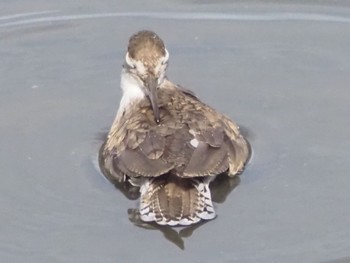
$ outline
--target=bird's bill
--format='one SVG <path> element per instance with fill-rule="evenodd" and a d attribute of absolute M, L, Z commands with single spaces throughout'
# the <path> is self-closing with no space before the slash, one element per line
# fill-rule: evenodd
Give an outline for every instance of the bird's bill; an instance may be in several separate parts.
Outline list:
<path fill-rule="evenodd" d="M 159 123 L 160 121 L 160 117 L 158 101 L 157 89 L 158 83 L 157 79 L 154 77 L 148 77 L 145 82 L 145 84 L 152 107 L 154 114 L 156 122 Z"/>

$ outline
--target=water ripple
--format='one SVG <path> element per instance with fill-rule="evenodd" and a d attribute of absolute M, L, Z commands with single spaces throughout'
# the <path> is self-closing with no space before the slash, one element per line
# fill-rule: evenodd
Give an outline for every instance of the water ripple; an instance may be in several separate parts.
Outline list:
<path fill-rule="evenodd" d="M 33 12 L 27 13 L 13 14 L 15 15 L 0 16 L 0 21 L 3 20 L 9 20 L 23 17 L 34 16 L 47 14 L 59 12 L 56 10 L 46 10 L 48 11 Z"/>
<path fill-rule="evenodd" d="M 199 13 L 189 12 L 185 13 L 173 12 L 117 12 L 115 13 L 106 13 L 84 14 L 42 17 L 19 20 L 10 22 L 0 23 L 0 28 L 27 25 L 41 23 L 47 23 L 67 21 L 77 20 L 121 17 L 158 19 L 175 20 L 194 20 L 235 21 L 257 21 L 261 22 L 278 21 L 305 21 L 320 22 L 343 23 L 350 24 L 350 16 L 333 15 L 320 13 L 309 13 L 287 12 L 254 13 L 211 13 L 207 12 Z M 43 11 L 43 12 L 20 14 L 9 16 L 0 17 L 0 20 L 10 19 L 33 15 L 44 14 L 50 12 L 56 12 L 54 11 Z"/>

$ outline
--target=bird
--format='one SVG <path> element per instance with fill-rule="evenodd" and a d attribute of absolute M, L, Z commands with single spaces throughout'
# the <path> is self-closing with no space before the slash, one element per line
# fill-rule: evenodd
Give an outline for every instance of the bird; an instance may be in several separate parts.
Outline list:
<path fill-rule="evenodd" d="M 120 184 L 129 184 L 138 190 L 140 195 L 139 211 L 141 220 L 145 222 L 154 222 L 160 225 L 183 226 L 194 224 L 201 221 L 214 219 L 216 214 L 211 197 L 209 185 L 217 175 L 222 174 L 232 177 L 242 173 L 251 155 L 251 147 L 249 142 L 241 133 L 237 124 L 228 117 L 203 102 L 190 90 L 172 82 L 165 76 L 169 60 L 169 53 L 163 41 L 155 32 L 148 30 L 141 30 L 130 37 L 121 74 L 121 82 L 122 96 L 117 113 L 100 152 L 100 158 L 104 173 L 108 173 L 110 178 Z"/>

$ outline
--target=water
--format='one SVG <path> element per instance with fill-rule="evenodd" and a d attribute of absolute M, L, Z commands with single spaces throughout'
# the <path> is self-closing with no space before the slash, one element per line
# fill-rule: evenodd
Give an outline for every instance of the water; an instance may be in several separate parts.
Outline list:
<path fill-rule="evenodd" d="M 2 1 L 0 13 L 0 143 L 0 165 L 1 169 L 0 200 L 0 255 L 3 262 L 192 262 L 344 262 L 350 261 L 349 198 L 350 143 L 348 137 L 350 130 L 349 116 L 350 94 L 350 7 L 347 1 L 337 1 L 331 5 L 323 1 L 291 2 L 285 4 L 253 2 L 154 1 L 139 8 L 140 1 L 126 4 L 105 0 L 88 5 L 78 1 L 37 1 L 35 5 L 24 1 Z M 170 52 L 169 79 L 195 91 L 201 99 L 234 119 L 249 132 L 254 150 L 254 160 L 216 207 L 218 218 L 193 229 L 145 229 L 130 222 L 128 213 L 137 207 L 137 201 L 128 199 L 102 176 L 96 168 L 97 154 L 103 138 L 114 118 L 120 98 L 119 75 L 129 36 L 140 29 L 153 29 L 164 39 Z"/>

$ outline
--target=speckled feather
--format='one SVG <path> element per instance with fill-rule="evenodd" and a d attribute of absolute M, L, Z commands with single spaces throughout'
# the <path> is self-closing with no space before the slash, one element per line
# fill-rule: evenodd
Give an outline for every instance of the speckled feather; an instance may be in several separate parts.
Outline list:
<path fill-rule="evenodd" d="M 166 69 L 159 64 L 166 51 L 163 42 L 155 33 L 148 31 L 141 31 L 130 38 L 127 59 L 131 60 L 127 64 L 143 62 L 139 69 L 127 65 L 124 73 L 126 83 L 123 87 L 124 94 L 121 104 L 102 151 L 102 157 L 105 170 L 118 182 L 129 181 L 132 185 L 140 187 L 141 196 L 140 207 L 140 216 L 143 221 L 155 221 L 159 224 L 175 225 L 179 224 L 186 225 L 195 223 L 202 219 L 208 220 L 215 217 L 215 213 L 211 199 L 209 184 L 217 175 L 225 172 L 230 176 L 234 176 L 242 171 L 250 156 L 251 150 L 249 144 L 240 133 L 237 125 L 227 117 L 219 113 L 198 99 L 192 92 L 174 84 L 166 79 L 161 71 Z M 158 105 L 160 116 L 160 122 L 156 122 L 150 99 L 145 95 L 141 82 L 148 76 L 163 76 L 162 80 L 157 89 Z M 139 80 L 135 79 L 134 74 L 138 74 Z"/>
<path fill-rule="evenodd" d="M 128 175 L 128 167 L 131 172 L 141 176 L 158 176 L 173 169 L 176 174 L 181 177 L 210 176 L 229 170 L 229 175 L 234 175 L 241 171 L 250 154 L 250 150 L 246 141 L 239 133 L 237 125 L 227 118 L 192 96 L 189 96 L 167 80 L 165 85 L 159 93 L 161 120 L 160 124 L 156 124 L 150 103 L 146 98 L 123 114 L 120 120 L 113 124 L 106 146 L 106 155 L 112 151 L 115 158 L 116 166 L 123 163 L 120 169 Z M 199 142 L 198 148 L 194 148 L 190 142 L 195 137 Z"/>

